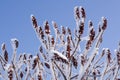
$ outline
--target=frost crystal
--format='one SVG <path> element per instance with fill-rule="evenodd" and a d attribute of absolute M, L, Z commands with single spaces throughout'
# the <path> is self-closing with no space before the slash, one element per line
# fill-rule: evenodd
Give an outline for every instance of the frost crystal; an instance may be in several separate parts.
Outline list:
<path fill-rule="evenodd" d="M 12 40 L 11 38 L 11 43 L 14 49 L 18 48 L 19 43 L 18 40 L 19 39 L 14 38 Z"/>

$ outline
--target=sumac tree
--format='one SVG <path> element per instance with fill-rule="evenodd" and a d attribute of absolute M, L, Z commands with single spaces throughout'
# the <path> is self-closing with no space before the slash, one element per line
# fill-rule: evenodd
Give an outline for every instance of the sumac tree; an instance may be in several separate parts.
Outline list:
<path fill-rule="evenodd" d="M 31 15 L 31 19 L 33 27 L 38 38 L 41 43 L 37 54 L 36 55 L 24 53 L 19 56 L 15 53 L 19 47 L 19 41 L 15 38 L 10 40 L 13 48 L 13 54 L 11 60 L 8 54 L 6 47 L 6 45 L 4 42 L 1 46 L 0 65 L 0 78 L 3 80 L 120 80 L 119 78 L 120 74 L 119 67 L 120 69 L 120 43 L 118 49 L 115 50 L 115 54 L 113 56 L 111 53 L 110 49 L 104 47 L 102 51 L 100 51 L 100 44 L 102 43 L 103 39 L 103 34 L 107 27 L 107 19 L 104 17 L 102 17 L 100 23 L 102 23 L 98 25 L 98 30 L 94 30 L 94 26 L 92 20 L 88 21 L 88 30 L 87 34 L 85 31 L 86 27 L 85 24 L 86 16 L 85 9 L 82 7 L 76 6 L 74 9 L 74 17 L 76 22 L 76 26 L 74 32 L 69 28 L 63 27 L 65 26 L 59 27 L 55 21 L 52 21 L 52 27 L 50 26 L 48 21 L 45 21 L 43 26 L 39 26 L 37 20 L 35 16 Z M 81 46 L 80 43 L 84 42 L 83 41 L 85 42 L 85 46 Z M 80 50 L 80 47 L 83 47 L 83 50 Z M 54 32 L 50 30 L 53 28 Z"/>

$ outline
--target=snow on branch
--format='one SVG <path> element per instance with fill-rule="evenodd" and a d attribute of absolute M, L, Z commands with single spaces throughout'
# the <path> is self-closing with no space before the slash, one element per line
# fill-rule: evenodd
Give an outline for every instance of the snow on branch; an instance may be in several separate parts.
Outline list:
<path fill-rule="evenodd" d="M 120 44 L 119 42 L 118 49 L 115 49 L 115 54 L 113 54 L 111 50 L 108 48 L 103 48 L 102 51 L 100 46 L 103 40 L 103 35 L 105 31 L 107 28 L 107 19 L 104 17 L 102 17 L 100 22 L 98 26 L 98 30 L 95 30 L 94 26 L 92 20 L 88 20 L 88 32 L 86 33 L 85 31 L 86 27 L 85 23 L 86 19 L 86 13 L 85 9 L 81 6 L 76 6 L 74 9 L 74 18 L 76 22 L 75 32 L 68 27 L 63 26 L 59 26 L 55 21 L 52 21 L 52 24 L 54 31 L 50 28 L 52 28 L 50 24 L 47 20 L 43 23 L 45 24 L 41 26 L 38 25 L 37 18 L 33 15 L 31 15 L 31 20 L 33 28 L 34 29 L 38 39 L 39 39 L 41 43 L 38 51 L 36 54 L 21 53 L 17 53 L 17 49 L 19 49 L 19 40 L 15 38 L 11 39 L 11 43 L 13 50 L 12 57 L 11 54 L 7 51 L 7 47 L 5 43 L 4 42 L 1 46 L 0 65 L 0 79 L 3 80 L 112 80 L 119 80 L 120 78 L 120 70 L 119 72 L 120 66 Z M 83 44 L 84 42 L 85 46 L 81 45 L 81 43 Z"/>

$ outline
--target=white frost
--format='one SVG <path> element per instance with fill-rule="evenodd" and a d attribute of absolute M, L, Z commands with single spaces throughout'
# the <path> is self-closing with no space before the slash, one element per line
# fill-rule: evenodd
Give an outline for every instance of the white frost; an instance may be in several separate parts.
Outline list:
<path fill-rule="evenodd" d="M 10 64 L 6 64 L 4 68 L 4 69 L 8 71 L 8 69 L 9 69 L 11 65 Z"/>
<path fill-rule="evenodd" d="M 12 46 L 15 50 L 16 46 L 16 40 L 18 43 L 18 39 L 16 38 L 12 38 L 11 41 Z"/>
<path fill-rule="evenodd" d="M 65 56 L 61 53 L 55 50 L 50 50 L 51 53 L 55 53 L 64 59 L 68 61 L 67 57 Z"/>

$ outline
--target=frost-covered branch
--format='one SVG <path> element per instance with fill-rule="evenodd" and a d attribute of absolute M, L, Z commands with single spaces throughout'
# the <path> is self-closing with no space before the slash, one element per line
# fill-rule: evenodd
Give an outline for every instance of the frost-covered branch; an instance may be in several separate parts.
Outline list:
<path fill-rule="evenodd" d="M 50 22 L 46 20 L 47 21 L 44 21 L 43 25 L 39 26 L 37 19 L 34 15 L 31 15 L 31 19 L 33 27 L 34 30 L 37 36 L 37 37 L 41 43 L 38 52 L 34 54 L 33 53 L 29 53 L 29 54 L 24 52 L 22 53 L 18 53 L 17 51 L 19 48 L 19 43 L 18 39 L 15 38 L 11 39 L 11 43 L 13 50 L 13 55 L 11 56 L 7 50 L 7 46 L 4 42 L 1 46 L 0 63 L 0 79 L 5 80 L 56 80 L 100 80 L 105 80 L 110 79 L 114 80 L 118 79 L 119 80 L 120 72 L 119 70 L 120 66 L 120 44 L 119 42 L 118 49 L 115 50 L 115 54 L 112 54 L 110 49 L 108 48 L 103 48 L 101 51 L 101 45 L 104 38 L 103 35 L 105 31 L 107 28 L 107 19 L 103 16 L 101 22 L 98 26 L 98 31 L 95 30 L 92 20 L 88 20 L 88 31 L 86 34 L 86 24 L 85 26 L 87 16 L 85 10 L 82 6 L 76 6 L 74 9 L 74 18 L 76 22 L 75 32 L 72 32 L 71 28 L 63 26 L 62 25 L 59 29 L 59 25 L 54 21 L 52 21 L 52 25 L 55 32 L 51 32 L 53 31 L 50 26 Z M 85 44 L 85 46 L 84 46 L 80 44 Z"/>

